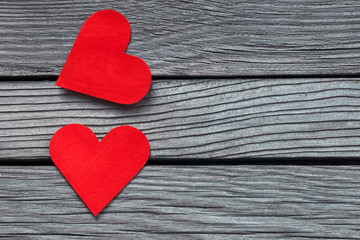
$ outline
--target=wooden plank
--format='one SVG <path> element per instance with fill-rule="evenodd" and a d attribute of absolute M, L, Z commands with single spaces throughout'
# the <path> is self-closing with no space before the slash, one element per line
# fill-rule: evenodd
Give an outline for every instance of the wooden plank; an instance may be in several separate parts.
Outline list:
<path fill-rule="evenodd" d="M 114 9 L 123 13 L 132 24 L 132 39 L 128 52 L 145 59 L 154 75 L 219 75 L 223 76 L 246 75 L 327 74 L 358 74 L 360 67 L 360 5 L 358 1 L 348 0 L 343 1 L 325 0 L 305 1 L 301 0 L 289 1 L 205 1 L 161 1 L 157 0 L 147 1 L 83 1 L 79 2 L 67 1 L 0 1 L 0 75 L 5 76 L 50 75 L 58 75 L 65 61 L 80 28 L 85 19 L 95 12 L 102 9 Z"/>
<path fill-rule="evenodd" d="M 296 79 L 230 79 L 180 80 L 155 80 L 149 93 L 142 101 L 135 105 L 125 106 L 101 100 L 56 87 L 52 81 L 32 82 L 0 82 L 0 159 L 27 159 L 48 158 L 48 143 L 53 134 L 61 127 L 67 124 L 78 123 L 88 126 L 101 138 L 114 127 L 122 125 L 131 125 L 143 131 L 151 142 L 151 159 L 192 158 L 306 157 L 358 157 L 360 150 L 360 107 L 359 103 L 360 89 L 360 82 L 358 78 L 334 78 Z"/>
<path fill-rule="evenodd" d="M 37 239 L 45 239 L 83 238 L 98 239 L 102 237 L 117 239 L 149 239 L 149 237 L 156 239 L 238 239 L 242 237 L 249 239 L 359 239 L 360 213 L 360 166 L 248 166 L 241 166 L 146 166 L 139 174 L 110 204 L 97 218 L 93 217 L 75 193 L 54 166 L 1 166 L 0 171 L 0 228 L 1 236 L 7 239 L 26 237 Z"/>

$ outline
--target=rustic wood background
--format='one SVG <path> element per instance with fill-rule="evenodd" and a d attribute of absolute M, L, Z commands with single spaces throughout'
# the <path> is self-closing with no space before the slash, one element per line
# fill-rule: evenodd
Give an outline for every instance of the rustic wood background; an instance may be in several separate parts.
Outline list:
<path fill-rule="evenodd" d="M 6 239 L 103 239 L 324 239 L 360 239 L 360 3 L 356 1 L 287 0 L 283 1 L 132 1 L 33 1 L 0 1 L 0 237 Z M 57 129 L 69 123 L 81 123 L 91 128 L 101 138 L 111 129 L 120 125 L 129 124 L 142 130 L 150 139 L 151 155 L 149 162 L 133 181 L 95 219 L 49 159 L 48 142 Z M 56 80 L 83 22 L 93 13 L 103 9 L 114 9 L 126 15 L 132 27 L 132 38 L 127 53 L 139 56 L 147 62 L 153 74 L 152 89 L 143 101 L 131 106 L 123 106 L 55 87 Z"/>

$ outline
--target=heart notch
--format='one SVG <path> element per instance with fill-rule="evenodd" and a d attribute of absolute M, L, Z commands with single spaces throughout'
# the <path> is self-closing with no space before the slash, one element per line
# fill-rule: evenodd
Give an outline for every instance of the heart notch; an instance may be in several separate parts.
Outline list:
<path fill-rule="evenodd" d="M 102 10 L 95 13 L 88 18 L 83 25 L 60 74 L 56 83 L 57 86 L 84 94 L 122 104 L 132 104 L 141 100 L 146 94 L 150 88 L 151 82 L 151 73 L 147 64 L 140 58 L 126 54 L 125 53 L 130 40 L 131 30 L 130 25 L 126 18 L 121 14 L 113 10 Z"/>

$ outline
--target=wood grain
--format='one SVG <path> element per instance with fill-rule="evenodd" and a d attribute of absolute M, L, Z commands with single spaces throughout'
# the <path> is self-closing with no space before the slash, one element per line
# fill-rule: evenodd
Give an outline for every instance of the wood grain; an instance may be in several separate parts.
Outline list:
<path fill-rule="evenodd" d="M 56 87 L 52 81 L 34 82 L 0 82 L 0 156 L 1 160 L 48 158 L 48 143 L 53 134 L 64 125 L 74 123 L 84 124 L 92 129 L 100 139 L 114 127 L 122 125 L 132 125 L 145 133 L 151 144 L 151 159 L 218 158 L 236 158 L 312 157 L 358 157 L 360 150 L 360 82 L 358 78 L 320 78 L 314 79 L 302 78 L 282 79 L 231 79 L 179 80 L 155 80 L 149 93 L 140 103 L 130 106 L 125 106 L 94 98 Z"/>
<path fill-rule="evenodd" d="M 54 166 L 1 166 L 0 171 L 0 230 L 2 238 L 11 239 L 62 239 L 66 238 L 79 239 L 83 238 L 96 239 L 102 238 L 121 239 L 239 239 L 359 239 L 360 213 L 360 166 L 320 166 L 316 167 L 298 166 L 244 166 L 146 166 L 137 176 L 110 204 L 98 217 L 94 218 L 69 185 Z"/>
<path fill-rule="evenodd" d="M 83 22 L 93 13 L 102 9 L 114 9 L 124 14 L 132 25 L 132 40 L 127 52 L 141 57 L 148 63 L 154 76 L 187 75 L 238 76 L 308 74 L 360 74 L 360 5 L 358 1 L 351 0 L 339 1 L 332 0 L 258 1 L 173 1 L 113 1 L 109 0 L 95 1 L 41 1 L 0 1 L 0 76 L 57 75 L 59 74 Z"/>

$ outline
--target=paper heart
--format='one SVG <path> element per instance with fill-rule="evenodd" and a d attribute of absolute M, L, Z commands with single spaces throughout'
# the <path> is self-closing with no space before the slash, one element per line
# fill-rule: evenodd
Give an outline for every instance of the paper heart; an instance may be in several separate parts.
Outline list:
<path fill-rule="evenodd" d="M 86 20 L 81 29 L 56 83 L 57 86 L 99 98 L 118 103 L 125 104 L 132 104 L 137 102 L 143 98 L 149 90 L 151 82 L 151 73 L 149 68 L 145 62 L 137 57 L 125 54 L 126 49 L 130 40 L 130 24 L 124 16 L 113 10 L 103 10 L 95 13 Z"/>
<path fill-rule="evenodd" d="M 128 126 L 117 127 L 112 130 L 99 142 L 94 133 L 88 128 L 79 124 L 70 124 L 60 129 L 55 133 L 50 142 L 49 150 L 52 160 L 89 209 L 95 216 L 120 192 L 141 169 L 148 160 L 150 152 L 150 147 L 146 136 L 140 131 L 135 128 Z"/>

